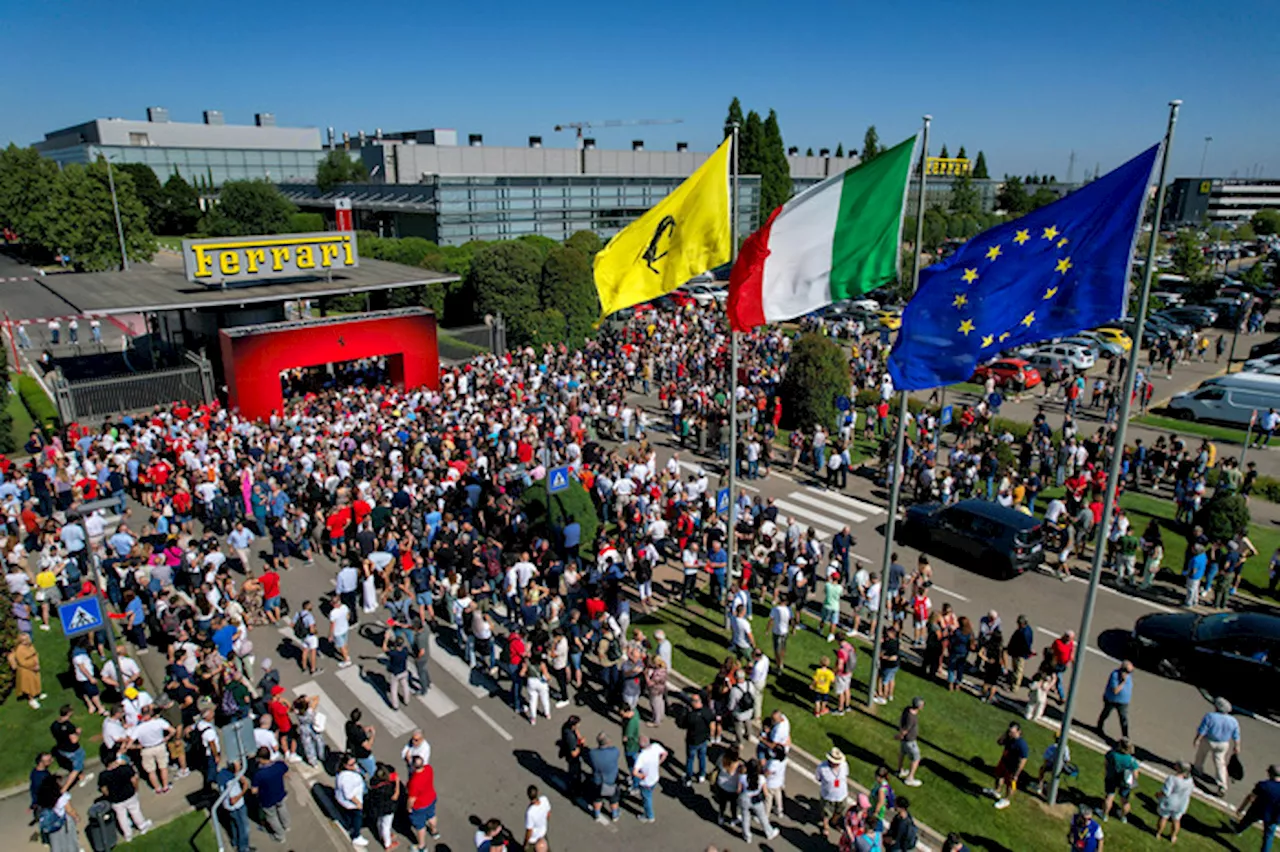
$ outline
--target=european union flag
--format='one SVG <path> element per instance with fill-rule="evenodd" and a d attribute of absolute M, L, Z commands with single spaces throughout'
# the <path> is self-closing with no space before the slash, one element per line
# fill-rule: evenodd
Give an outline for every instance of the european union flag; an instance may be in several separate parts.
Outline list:
<path fill-rule="evenodd" d="M 936 387 L 968 380 L 978 364 L 1013 346 L 1069 335 L 1122 317 L 1132 248 L 1158 150 L 1158 144 L 1113 171 L 1056 202 L 976 236 L 947 259 L 921 271 L 919 289 L 904 310 L 900 333 L 887 362 L 896 389 L 909 391 Z"/>

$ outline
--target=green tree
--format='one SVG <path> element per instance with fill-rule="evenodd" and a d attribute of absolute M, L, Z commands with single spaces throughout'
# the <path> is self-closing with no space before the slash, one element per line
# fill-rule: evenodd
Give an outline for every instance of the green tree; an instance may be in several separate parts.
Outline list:
<path fill-rule="evenodd" d="M 572 518 L 580 524 L 581 541 L 585 544 L 594 543 L 599 527 L 598 513 L 589 494 L 576 478 L 571 478 L 567 489 L 552 495 L 548 495 L 545 480 L 535 483 L 522 494 L 524 512 L 528 518 L 531 530 L 554 537 Z"/>
<path fill-rule="evenodd" d="M 599 319 L 601 309 L 593 277 L 590 257 L 579 249 L 566 246 L 556 246 L 547 256 L 543 264 L 539 295 L 542 310 L 556 310 L 564 317 L 567 333 L 567 342 L 572 346 L 581 346 L 587 336 L 591 334 L 593 324 Z"/>
<path fill-rule="evenodd" d="M 740 174 L 750 174 L 763 176 L 764 167 L 764 134 L 763 123 L 758 113 L 752 109 L 747 115 L 739 135 L 740 152 L 738 161 Z"/>
<path fill-rule="evenodd" d="M 101 157 L 90 165 L 70 164 L 59 173 L 55 215 L 63 218 L 66 229 L 60 235 L 59 246 L 71 255 L 77 268 L 94 272 L 119 268 L 121 264 L 120 246 L 110 188 L 110 179 L 114 180 L 121 225 L 129 259 L 134 262 L 150 260 L 156 250 L 155 239 L 147 224 L 147 211 L 135 193 L 131 175 L 114 169 L 109 180 L 106 161 Z"/>
<path fill-rule="evenodd" d="M 288 229 L 289 233 L 305 233 L 320 232 L 325 230 L 325 224 L 323 214 L 311 211 L 312 212 L 296 212 L 291 214 Z"/>
<path fill-rule="evenodd" d="M 492 242 L 476 252 L 468 273 L 465 291 L 460 294 L 465 302 L 456 315 L 449 303 L 445 305 L 453 320 L 461 321 L 464 314 L 469 313 L 471 319 L 477 320 L 489 314 L 502 313 L 506 321 L 510 345 L 521 346 L 533 341 L 535 314 L 539 308 L 538 297 L 542 268 L 542 260 L 537 250 L 526 242 L 517 241 Z"/>
<path fill-rule="evenodd" d="M 1260 236 L 1274 235 L 1280 233 L 1280 210 L 1264 209 L 1255 213 L 1251 220 L 1252 229 Z"/>
<path fill-rule="evenodd" d="M 966 151 L 964 146 L 962 145 L 956 155 L 958 159 L 967 159 Z"/>
<path fill-rule="evenodd" d="M 744 127 L 745 121 L 741 104 L 739 98 L 735 96 L 730 103 L 724 125 L 724 137 L 732 135 L 733 126 L 736 124 L 741 131 Z"/>
<path fill-rule="evenodd" d="M 949 159 L 950 157 L 947 146 L 943 142 L 939 156 L 940 158 L 945 159 Z"/>
<path fill-rule="evenodd" d="M 0 223 L 16 232 L 21 238 L 37 247 L 43 247 L 48 244 L 46 231 L 52 223 L 45 220 L 48 206 L 54 193 L 59 174 L 58 165 L 51 160 L 41 157 L 34 148 L 21 148 L 12 143 L 0 153 Z"/>
<path fill-rule="evenodd" d="M 316 185 L 323 192 L 327 192 L 340 184 L 361 182 L 368 178 L 368 172 L 362 160 L 352 158 L 349 152 L 334 148 L 318 163 L 316 175 Z"/>
<path fill-rule="evenodd" d="M 264 179 L 227 181 L 221 188 L 217 201 L 201 220 L 200 230 L 211 236 L 238 236 L 286 233 L 288 228 L 291 214 L 296 211 L 295 206 L 284 197 L 275 186 Z"/>
<path fill-rule="evenodd" d="M 1035 210 L 1059 200 L 1059 196 L 1056 193 L 1044 186 L 1040 186 L 1031 196 L 1029 200 L 1029 210 Z"/>
<path fill-rule="evenodd" d="M 563 244 L 567 247 L 576 249 L 582 252 L 589 258 L 593 258 L 604 246 L 604 242 L 600 236 L 593 231 L 581 230 L 572 234 Z"/>
<path fill-rule="evenodd" d="M 835 401 L 838 396 L 850 393 L 850 378 L 848 362 L 843 349 L 829 338 L 814 333 L 805 333 L 795 340 L 786 372 L 780 387 L 784 427 L 808 430 L 819 424 L 830 430 L 834 426 L 837 413 Z"/>
<path fill-rule="evenodd" d="M 1228 495 L 1224 494 L 1213 498 L 1197 512 L 1194 519 L 1196 525 L 1202 527 L 1206 536 L 1212 541 L 1228 541 L 1241 531 L 1247 531 L 1251 518 L 1246 497 L 1239 495 Z"/>
<path fill-rule="evenodd" d="M 844 158 L 845 154 L 842 142 L 839 142 L 835 151 L 834 156 L 838 158 Z"/>
<path fill-rule="evenodd" d="M 185 235 L 193 232 L 198 226 L 202 213 L 199 205 L 200 193 L 179 174 L 175 172 L 164 184 L 163 213 L 156 233 L 167 235 Z"/>
<path fill-rule="evenodd" d="M 1267 270 L 1264 264 L 1260 262 L 1256 262 L 1246 270 L 1241 278 L 1244 284 L 1256 289 L 1265 286 L 1268 282 Z"/>
<path fill-rule="evenodd" d="M 759 214 L 759 220 L 762 224 L 774 210 L 786 202 L 792 194 L 792 187 L 789 162 L 786 157 L 784 143 L 776 113 L 771 108 L 763 126 L 764 147 L 762 152 L 764 168 L 761 181 L 761 202 Z"/>
<path fill-rule="evenodd" d="M 972 176 L 976 179 L 989 179 L 988 167 L 986 161 L 984 152 L 980 150 L 974 163 Z"/>
<path fill-rule="evenodd" d="M 930 207 L 925 210 L 922 240 L 922 249 L 936 249 L 948 237 L 948 218 L 944 212 L 936 208 Z"/>
<path fill-rule="evenodd" d="M 134 191 L 146 211 L 148 226 L 153 234 L 161 233 L 165 204 L 165 195 L 163 187 L 152 168 L 142 163 L 113 164 L 113 169 L 116 175 L 126 173 L 132 178 Z"/>
<path fill-rule="evenodd" d="M 805 156 L 809 157 L 813 157 L 815 155 L 812 146 L 806 149 Z"/>
<path fill-rule="evenodd" d="M 1192 230 L 1181 230 L 1176 235 L 1171 251 L 1172 270 L 1177 274 L 1185 276 L 1193 282 L 1199 282 L 1205 280 L 1208 274 L 1207 263 L 1198 239 Z"/>
<path fill-rule="evenodd" d="M 865 132 L 861 158 L 862 162 L 867 162 L 875 158 L 882 150 L 879 143 L 878 136 L 875 125 L 870 125 Z"/>
<path fill-rule="evenodd" d="M 1246 222 L 1237 225 L 1234 234 L 1235 239 L 1248 242 L 1256 239 L 1256 233 L 1251 223 Z"/>
<path fill-rule="evenodd" d="M 539 254 L 540 261 L 544 261 L 553 249 L 560 247 L 560 244 L 550 238 L 536 234 L 527 234 L 519 237 L 518 239 L 534 248 Z"/>
<path fill-rule="evenodd" d="M 969 176 L 963 174 L 954 178 L 952 183 L 949 208 L 953 214 L 976 216 L 980 211 L 980 201 L 978 193 Z"/>

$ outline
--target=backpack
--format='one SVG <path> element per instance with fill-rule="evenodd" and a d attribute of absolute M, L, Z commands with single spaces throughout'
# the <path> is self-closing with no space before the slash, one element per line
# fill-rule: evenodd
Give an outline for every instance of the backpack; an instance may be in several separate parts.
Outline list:
<path fill-rule="evenodd" d="M 901 835 L 902 841 L 897 847 L 905 852 L 909 852 L 916 849 L 919 841 L 919 831 L 912 817 L 908 816 Z"/>
<path fill-rule="evenodd" d="M 240 710 L 240 705 L 233 692 L 230 688 L 225 688 L 220 701 L 219 708 L 223 715 L 233 718 L 237 716 Z"/>
<path fill-rule="evenodd" d="M 303 641 L 310 635 L 310 631 L 304 620 L 304 611 L 299 611 L 294 620 L 293 625 L 293 631 L 294 635 L 298 640 Z"/>
<path fill-rule="evenodd" d="M 881 785 L 885 791 L 885 814 L 893 811 L 896 806 L 896 795 L 891 785 L 888 781 L 883 781 Z"/>
<path fill-rule="evenodd" d="M 749 689 L 744 687 L 739 690 L 739 696 L 733 708 L 733 712 L 738 713 L 746 713 L 754 710 L 754 699 Z"/>
<path fill-rule="evenodd" d="M 53 834 L 61 830 L 66 825 L 66 819 L 65 815 L 59 816 L 53 808 L 42 808 L 39 812 L 39 824 L 40 832 L 45 835 Z"/>

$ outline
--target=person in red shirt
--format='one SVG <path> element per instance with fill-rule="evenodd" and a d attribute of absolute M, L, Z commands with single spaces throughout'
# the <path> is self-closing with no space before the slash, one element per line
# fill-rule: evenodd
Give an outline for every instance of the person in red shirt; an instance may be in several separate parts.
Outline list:
<path fill-rule="evenodd" d="M 1055 687 L 1057 701 L 1061 704 L 1066 700 L 1063 691 L 1063 676 L 1073 661 L 1077 650 L 1077 645 L 1074 630 L 1068 630 L 1051 644 L 1050 652 L 1054 668 L 1057 675 Z"/>
<path fill-rule="evenodd" d="M 411 825 L 415 831 L 415 849 L 426 849 L 425 834 L 429 831 L 433 839 L 439 839 L 436 815 L 437 795 L 434 786 L 434 771 L 432 766 L 425 764 L 421 755 L 415 755 L 412 759 L 411 773 L 407 786 L 407 806 Z"/>
<path fill-rule="evenodd" d="M 279 617 L 280 593 L 280 575 L 273 568 L 268 567 L 260 577 L 259 581 L 262 587 L 264 612 L 268 620 L 273 624 L 277 622 Z"/>
<path fill-rule="evenodd" d="M 270 693 L 271 697 L 267 705 L 267 709 L 273 721 L 277 732 L 280 745 L 287 761 L 292 762 L 301 762 L 301 757 L 297 754 L 298 742 L 289 713 L 289 708 L 282 698 L 286 691 L 284 687 L 277 684 L 271 687 Z"/>

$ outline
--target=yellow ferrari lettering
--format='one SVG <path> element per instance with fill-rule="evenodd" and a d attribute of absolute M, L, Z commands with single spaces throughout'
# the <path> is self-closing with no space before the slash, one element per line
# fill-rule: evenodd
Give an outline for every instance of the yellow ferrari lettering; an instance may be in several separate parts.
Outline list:
<path fill-rule="evenodd" d="M 287 246 L 275 247 L 270 249 L 272 258 L 272 270 L 276 272 L 282 271 L 284 267 L 284 263 L 290 259 L 290 248 Z"/>

